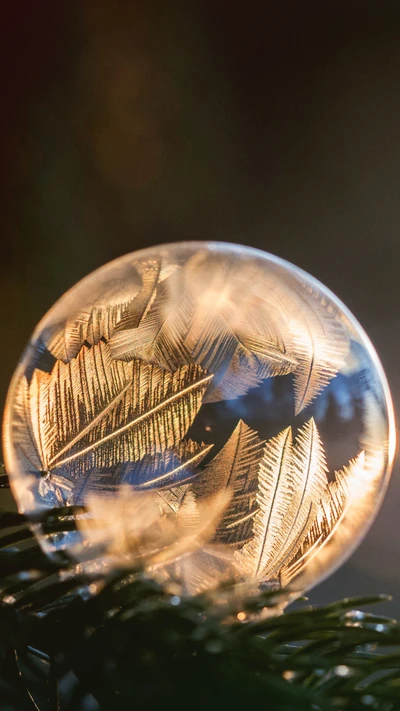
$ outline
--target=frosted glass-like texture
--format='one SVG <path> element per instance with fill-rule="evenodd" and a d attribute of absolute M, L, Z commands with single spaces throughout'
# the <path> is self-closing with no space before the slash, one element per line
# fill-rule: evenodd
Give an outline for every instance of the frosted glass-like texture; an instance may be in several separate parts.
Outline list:
<path fill-rule="evenodd" d="M 10 387 L 5 419 L 5 462 L 19 508 L 33 518 L 44 507 L 85 503 L 90 513 L 81 518 L 78 532 L 46 535 L 38 522 L 33 525 L 46 552 L 63 550 L 76 560 L 88 555 L 92 543 L 101 544 L 110 558 L 131 559 L 138 556 L 163 579 L 177 578 L 189 594 L 214 586 L 224 577 L 305 591 L 338 566 L 359 543 L 375 516 L 386 487 L 394 446 L 391 400 L 382 368 L 365 333 L 345 307 L 320 283 L 287 262 L 253 249 L 216 242 L 170 244 L 143 250 L 114 261 L 88 276 L 59 300 L 38 325 L 22 357 Z"/>

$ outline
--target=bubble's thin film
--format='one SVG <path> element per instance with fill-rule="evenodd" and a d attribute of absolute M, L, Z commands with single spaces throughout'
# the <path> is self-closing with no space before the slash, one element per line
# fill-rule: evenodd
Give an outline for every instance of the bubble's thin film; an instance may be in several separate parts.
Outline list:
<path fill-rule="evenodd" d="M 43 508 L 83 503 L 103 525 L 95 527 L 79 522 L 79 532 L 38 537 L 49 555 L 61 549 L 75 559 L 88 556 L 94 544 L 110 552 L 110 559 L 140 557 L 166 579 L 179 579 L 184 590 L 191 593 L 212 587 L 227 576 L 275 587 L 290 585 L 301 591 L 312 586 L 340 564 L 359 543 L 376 514 L 389 478 L 393 446 L 392 408 L 385 377 L 370 342 L 353 317 L 327 289 L 299 269 L 272 256 L 249 248 L 208 242 L 178 244 L 152 248 L 123 257 L 91 274 L 61 298 L 40 322 L 16 370 L 8 395 L 4 433 L 6 464 L 18 506 L 30 516 Z"/>

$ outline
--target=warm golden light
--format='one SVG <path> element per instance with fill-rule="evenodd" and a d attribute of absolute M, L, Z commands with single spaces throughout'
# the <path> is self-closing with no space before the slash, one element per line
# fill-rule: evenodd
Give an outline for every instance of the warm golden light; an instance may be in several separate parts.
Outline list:
<path fill-rule="evenodd" d="M 375 514 L 385 490 L 393 449 L 393 415 L 385 378 L 371 344 L 351 315 L 325 288 L 299 270 L 271 256 L 245 248 L 209 243 L 185 243 L 151 249 L 119 259 L 85 279 L 57 303 L 37 328 L 13 379 L 6 410 L 4 443 L 7 467 L 19 507 L 29 516 L 44 507 L 84 503 L 88 512 L 78 520 L 78 532 L 44 536 L 36 524 L 44 548 L 51 553 L 61 548 L 84 565 L 97 550 L 101 566 L 142 565 L 170 585 L 177 595 L 208 590 L 225 579 L 277 588 L 290 585 L 296 593 L 310 587 L 338 565 L 360 541 Z"/>

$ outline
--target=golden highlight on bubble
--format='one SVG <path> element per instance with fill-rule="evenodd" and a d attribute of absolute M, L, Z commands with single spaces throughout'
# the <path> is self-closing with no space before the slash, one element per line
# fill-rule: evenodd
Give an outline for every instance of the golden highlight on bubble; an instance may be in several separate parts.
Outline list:
<path fill-rule="evenodd" d="M 47 507 L 84 504 L 89 512 L 78 519 L 78 531 L 47 535 L 34 523 L 43 548 L 51 555 L 62 549 L 74 560 L 89 561 L 93 551 L 102 551 L 101 566 L 140 564 L 179 591 L 194 594 L 229 580 L 301 592 L 318 582 L 346 558 L 362 538 L 377 511 L 387 484 L 394 444 L 393 412 L 385 377 L 373 348 L 359 325 L 340 302 L 319 283 L 295 267 L 265 253 L 243 247 L 208 242 L 175 244 L 152 248 L 116 260 L 83 280 L 54 306 L 37 327 L 15 373 L 8 396 L 4 428 L 5 461 L 19 508 L 30 516 Z"/>

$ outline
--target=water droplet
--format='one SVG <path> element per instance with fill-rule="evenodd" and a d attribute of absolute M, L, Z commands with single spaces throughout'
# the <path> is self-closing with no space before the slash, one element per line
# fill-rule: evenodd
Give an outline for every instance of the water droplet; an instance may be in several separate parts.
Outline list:
<path fill-rule="evenodd" d="M 336 676 L 342 677 L 346 677 L 350 675 L 352 672 L 350 668 L 346 665 L 338 665 L 333 670 Z"/>
<path fill-rule="evenodd" d="M 380 633 L 388 631 L 388 626 L 383 624 L 378 624 L 375 626 L 375 630 Z"/>
<path fill-rule="evenodd" d="M 8 595 L 3 598 L 2 597 L 2 602 L 4 602 L 6 604 L 14 604 L 16 600 L 15 601 L 15 597 L 11 595 Z"/>
<path fill-rule="evenodd" d="M 351 610 L 347 612 L 344 615 L 346 619 L 357 621 L 357 620 L 360 621 L 365 619 L 365 613 L 361 611 L 357 610 Z"/>

